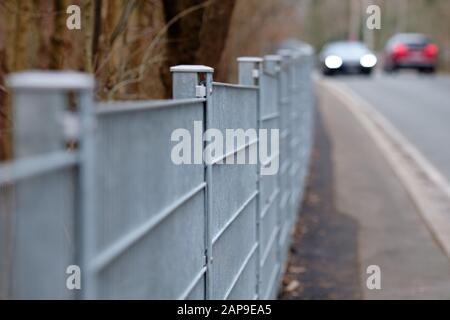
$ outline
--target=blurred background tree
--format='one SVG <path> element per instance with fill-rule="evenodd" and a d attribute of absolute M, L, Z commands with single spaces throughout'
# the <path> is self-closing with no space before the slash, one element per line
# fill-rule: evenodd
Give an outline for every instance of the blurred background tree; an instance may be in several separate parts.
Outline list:
<path fill-rule="evenodd" d="M 257 55 L 262 54 L 264 48 L 274 47 L 273 39 L 287 38 L 286 27 L 278 27 L 276 21 L 293 4 L 288 1 L 281 0 L 0 0 L 0 160 L 10 158 L 13 151 L 10 146 L 11 120 L 7 93 L 4 86 L 5 74 L 29 69 L 76 70 L 94 73 L 98 82 L 97 98 L 104 100 L 125 99 L 153 99 L 168 98 L 171 93 L 171 81 L 169 67 L 178 64 L 205 64 L 216 68 L 215 79 L 226 82 L 236 71 L 230 72 L 229 66 L 237 56 L 250 54 Z M 80 5 L 82 12 L 82 29 L 69 31 L 66 27 L 67 7 L 73 4 Z M 292 35 L 295 28 L 290 28 Z"/>
<path fill-rule="evenodd" d="M 363 39 L 367 17 L 366 10 L 369 5 L 374 4 L 380 6 L 382 13 L 381 30 L 372 31 L 374 49 L 380 51 L 384 48 L 386 41 L 396 32 L 416 32 L 428 34 L 442 48 L 441 57 L 443 70 L 450 70 L 450 1 L 446 0 L 326 0 L 297 0 L 301 12 L 299 21 L 300 27 L 297 36 L 311 43 L 317 48 L 321 48 L 326 42 L 343 39 Z"/>
<path fill-rule="evenodd" d="M 4 84 L 4 78 L 6 74 L 27 69 L 49 69 L 53 70 L 70 69 L 94 73 L 98 82 L 97 98 L 104 100 L 125 99 L 156 99 L 170 97 L 171 88 L 169 66 L 179 64 L 205 64 L 216 68 L 215 79 L 219 81 L 236 81 L 236 57 L 246 55 L 261 55 L 274 51 L 280 42 L 294 36 L 310 43 L 319 48 L 327 41 L 348 38 L 362 38 L 366 4 L 378 4 L 382 9 L 382 29 L 371 34 L 375 48 L 379 50 L 394 32 L 414 31 L 427 33 L 435 39 L 442 49 L 442 65 L 450 70 L 450 0 L 201 0 L 0 0 L 0 160 L 11 158 L 11 112 Z M 83 11 L 82 30 L 70 32 L 66 27 L 66 8 L 72 4 L 79 5 Z"/>

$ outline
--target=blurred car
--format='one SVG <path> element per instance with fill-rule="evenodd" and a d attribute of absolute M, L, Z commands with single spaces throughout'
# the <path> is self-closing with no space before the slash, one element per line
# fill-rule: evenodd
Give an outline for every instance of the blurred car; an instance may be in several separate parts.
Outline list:
<path fill-rule="evenodd" d="M 337 73 L 352 73 L 370 75 L 377 64 L 377 57 L 366 45 L 360 42 L 352 41 L 340 41 L 338 42 L 333 42 L 326 45 L 323 49 L 320 55 L 320 60 L 322 71 L 324 75 L 333 75 Z"/>
<path fill-rule="evenodd" d="M 431 73 L 435 72 L 437 66 L 439 53 L 439 47 L 435 44 L 426 36 L 422 34 L 410 33 L 401 33 L 393 36 L 387 43 L 384 55 L 384 69 L 387 73 L 401 69 L 415 69 L 421 72 L 426 72 Z"/>

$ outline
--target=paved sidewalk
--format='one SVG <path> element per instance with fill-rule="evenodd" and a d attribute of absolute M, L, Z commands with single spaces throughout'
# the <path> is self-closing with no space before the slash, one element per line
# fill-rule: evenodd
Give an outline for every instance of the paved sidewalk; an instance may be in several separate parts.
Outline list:
<path fill-rule="evenodd" d="M 296 295 L 300 298 L 313 299 L 353 298 L 376 299 L 450 299 L 450 261 L 438 245 L 422 219 L 412 200 L 371 138 L 351 113 L 330 93 L 324 90 L 320 90 L 318 99 L 319 111 L 330 146 L 331 180 L 331 195 L 327 195 L 324 188 L 314 182 L 314 170 L 310 182 L 310 186 L 294 249 L 285 289 L 292 289 L 296 277 L 299 282 L 299 289 L 285 291 L 283 298 L 291 298 Z M 378 265 L 382 271 L 381 290 L 368 290 L 366 286 L 367 275 L 366 270 L 369 265 Z M 310 228 L 315 224 L 318 229 L 325 228 L 327 241 L 311 241 L 312 234 L 304 234 L 301 230 Z M 321 206 L 330 208 L 314 216 L 309 209 L 311 197 L 327 203 Z M 337 219 L 344 228 L 336 228 L 335 234 L 325 225 Z M 328 265 L 319 276 L 315 266 L 320 260 Z M 357 261 L 353 263 L 342 263 L 343 256 L 351 256 L 353 251 Z M 355 289 L 355 279 L 345 272 L 342 267 L 352 271 L 360 288 Z M 323 279 L 328 279 L 325 288 L 319 289 Z M 343 240 L 342 231 L 348 232 L 347 240 Z M 320 150 L 321 141 L 316 141 L 316 149 Z M 329 244 L 335 242 L 334 251 Z M 303 271 L 296 276 L 293 271 Z M 324 169 L 315 174 L 323 175 Z M 327 255 L 326 260 L 320 258 Z M 338 290 L 341 285 L 346 287 Z M 315 247 L 310 249 L 312 243 Z"/>
<path fill-rule="evenodd" d="M 360 299 L 361 295 L 357 252 L 358 252 L 357 244 L 358 226 L 356 220 L 351 217 L 336 210 L 334 203 L 333 180 L 333 168 L 331 160 L 331 147 L 330 140 L 324 129 L 321 119 L 318 115 L 316 122 L 315 144 L 312 159 L 312 165 L 309 176 L 305 199 L 291 250 L 291 254 L 288 271 L 284 279 L 284 291 L 281 298 L 290 300 L 301 299 L 313 300 L 320 299 Z"/>
<path fill-rule="evenodd" d="M 336 205 L 338 210 L 348 214 L 359 222 L 358 240 L 361 281 L 363 288 L 363 297 L 371 299 L 412 298 L 427 299 L 450 299 L 450 261 L 437 244 L 421 218 L 412 200 L 393 172 L 390 166 L 371 139 L 354 117 L 329 92 L 323 92 L 320 96 L 319 108 L 333 147 L 333 156 Z M 382 271 L 382 291 L 371 291 L 365 288 L 366 268 L 370 265 L 379 265 Z"/>

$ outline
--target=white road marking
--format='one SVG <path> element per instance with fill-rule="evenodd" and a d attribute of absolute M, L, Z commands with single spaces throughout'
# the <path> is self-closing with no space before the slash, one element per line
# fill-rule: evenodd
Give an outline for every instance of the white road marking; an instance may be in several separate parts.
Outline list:
<path fill-rule="evenodd" d="M 381 151 L 408 192 L 418 208 L 420 214 L 434 237 L 446 254 L 450 259 L 450 183 L 427 159 L 424 155 L 397 130 L 385 117 L 366 101 L 349 88 L 335 81 L 315 78 L 317 85 L 326 89 L 337 97 L 356 118 L 367 131 Z"/>

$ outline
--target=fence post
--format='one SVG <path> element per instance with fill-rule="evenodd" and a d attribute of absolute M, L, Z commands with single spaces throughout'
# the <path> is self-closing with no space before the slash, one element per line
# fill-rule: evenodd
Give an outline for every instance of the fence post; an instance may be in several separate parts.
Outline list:
<path fill-rule="evenodd" d="M 47 72 L 30 71 L 26 72 L 13 74 L 8 77 L 7 84 L 12 91 L 14 119 L 15 124 L 14 131 L 14 154 L 15 158 L 23 158 L 42 154 L 62 149 L 63 135 L 64 135 L 62 121 L 64 114 L 64 106 L 67 107 L 68 103 L 66 95 L 68 91 L 74 91 L 83 90 L 91 85 L 93 80 L 83 74 L 72 72 L 53 73 Z"/>
<path fill-rule="evenodd" d="M 293 123 L 293 118 L 295 117 L 294 110 L 295 96 L 294 98 L 295 78 L 295 74 L 294 65 L 295 67 L 294 51 L 288 49 L 284 49 L 279 52 L 283 58 L 286 75 L 286 95 L 287 93 L 286 110 L 287 113 L 285 126 L 289 129 L 289 138 L 286 145 L 289 159 L 289 164 L 286 175 L 287 180 L 286 182 L 290 197 L 289 197 L 287 205 L 289 211 L 288 215 L 289 223 L 289 227 L 288 234 L 290 234 L 293 221 L 293 214 L 294 208 L 293 203 L 295 196 L 293 189 L 293 178 L 294 160 L 295 162 L 293 146 L 295 139 L 295 133 Z"/>
<path fill-rule="evenodd" d="M 307 65 L 306 55 L 303 49 L 298 54 L 297 65 L 296 69 L 299 86 L 298 99 L 298 104 L 300 108 L 300 120 L 301 126 L 299 129 L 299 133 L 301 140 L 300 150 L 299 157 L 301 160 L 303 165 L 302 165 L 298 174 L 298 181 L 300 181 L 300 187 L 298 191 L 298 195 L 297 210 L 301 209 L 301 203 L 303 199 L 305 183 L 306 183 L 305 178 L 308 165 L 308 161 L 307 157 L 308 151 L 308 128 L 309 124 L 308 117 L 308 103 L 306 98 L 307 90 L 307 79 L 305 76 Z"/>
<path fill-rule="evenodd" d="M 173 86 L 173 98 L 178 99 L 209 98 L 211 92 L 212 78 L 215 69 L 206 66 L 196 65 L 179 65 L 171 68 L 170 70 L 172 74 Z M 209 90 L 206 89 L 209 85 Z"/>
<path fill-rule="evenodd" d="M 239 84 L 249 86 L 257 86 L 261 83 L 259 81 L 262 71 L 262 65 L 263 59 L 258 57 L 241 57 L 237 59 L 239 71 Z"/>
<path fill-rule="evenodd" d="M 283 258 L 281 248 L 282 235 L 284 223 L 283 216 L 281 209 L 281 205 L 284 196 L 284 192 L 282 174 L 282 169 L 285 155 L 283 145 L 283 129 L 282 124 L 284 115 L 283 114 L 283 107 L 284 101 L 282 83 L 283 57 L 280 55 L 271 55 L 266 57 L 266 66 L 267 70 L 272 70 L 276 74 L 277 82 L 277 103 L 279 118 L 278 126 L 280 130 L 280 171 L 277 178 L 277 181 L 280 192 L 278 204 L 277 215 L 278 232 L 277 241 L 277 251 L 278 273 L 276 282 L 280 283 L 276 289 L 280 288 L 283 269 Z"/>
<path fill-rule="evenodd" d="M 277 53 L 281 56 L 279 79 L 280 107 L 280 131 L 280 148 L 281 152 L 280 171 L 280 187 L 281 191 L 280 206 L 281 225 L 279 242 L 280 258 L 281 265 L 280 272 L 280 278 L 282 277 L 285 267 L 287 252 L 286 243 L 290 230 L 289 222 L 290 210 L 289 205 L 291 194 L 290 195 L 289 172 L 291 165 L 290 150 L 289 146 L 291 137 L 290 122 L 290 92 L 289 87 L 290 83 L 289 74 L 289 70 L 291 51 L 289 50 L 281 50 Z"/>
<path fill-rule="evenodd" d="M 301 101 L 301 96 L 303 88 L 301 84 L 301 79 L 300 79 L 302 63 L 302 56 L 299 50 L 292 51 L 292 61 L 291 74 L 292 82 L 291 86 L 292 108 L 291 125 L 293 136 L 291 148 L 292 150 L 292 154 L 293 166 L 291 170 L 291 188 L 293 195 L 291 201 L 293 220 L 293 224 L 295 224 L 298 207 L 300 189 L 299 185 L 301 180 L 299 173 L 304 164 L 302 157 L 302 149 L 305 145 L 302 143 L 303 135 L 302 130 L 304 130 L 304 124 L 302 120 L 302 115 L 304 107 L 303 103 Z"/>
<path fill-rule="evenodd" d="M 263 59 L 256 57 L 241 57 L 237 59 L 239 72 L 239 84 L 247 86 L 258 86 L 258 95 L 256 120 L 257 126 L 256 131 L 259 133 L 261 117 L 261 112 L 262 90 L 264 90 L 261 85 L 261 78 L 263 70 Z M 260 290 L 261 281 L 260 276 L 260 261 L 261 253 L 260 230 L 260 216 L 261 212 L 260 199 L 260 164 L 259 153 L 258 151 L 257 162 L 257 182 L 256 189 L 258 193 L 256 199 L 256 212 L 255 216 L 256 232 L 256 240 L 258 244 L 256 255 L 257 264 L 256 277 L 256 286 L 255 290 L 257 298 L 261 299 Z M 258 139 L 258 146 L 257 150 L 259 150 L 259 136 Z"/>
<path fill-rule="evenodd" d="M 77 139 L 77 128 L 68 128 L 67 112 L 72 103 L 80 102 L 80 109 L 92 109 L 92 101 L 87 96 L 91 98 L 94 85 L 94 77 L 74 72 L 43 72 L 34 71 L 15 74 L 8 77 L 7 84 L 12 90 L 14 117 L 14 145 L 15 159 L 24 160 L 30 171 L 32 166 L 36 172 L 44 172 L 44 165 L 65 168 L 74 165 L 80 167 L 80 174 L 73 184 L 79 188 L 77 194 L 81 198 L 67 204 L 63 203 L 68 210 L 52 212 L 51 208 L 52 202 L 45 204 L 39 201 L 39 191 L 42 186 L 31 181 L 15 184 L 15 199 L 16 206 L 15 219 L 15 228 L 18 232 L 14 236 L 17 241 L 13 262 L 16 267 L 13 271 L 11 293 L 14 298 L 30 297 L 41 298 L 47 297 L 72 299 L 79 297 L 66 289 L 66 268 L 73 264 L 84 266 L 82 257 L 85 248 L 81 245 L 81 230 L 84 226 L 84 216 L 92 214 L 93 203 L 90 198 L 84 197 L 85 192 L 90 192 L 93 187 L 89 179 L 93 177 L 92 172 L 85 172 L 86 161 L 92 164 L 91 159 L 84 156 L 84 140 L 80 138 L 79 158 L 75 156 L 76 151 L 67 152 L 67 139 Z M 70 237 L 70 249 L 63 252 L 57 242 L 67 242 L 66 237 Z M 35 278 L 36 269 L 44 273 Z M 55 199 L 55 203 L 61 204 L 62 199 Z M 75 93 L 73 99 L 69 98 L 69 93 Z M 63 230 L 60 223 L 64 223 L 67 230 Z M 68 188 L 69 180 L 63 185 Z"/>
<path fill-rule="evenodd" d="M 82 229 L 82 237 L 81 244 L 83 253 L 81 256 L 81 263 L 85 271 L 83 294 L 80 298 L 87 299 L 94 299 L 99 297 L 99 290 L 97 286 L 97 280 L 98 276 L 96 270 L 91 270 L 90 263 L 96 257 L 97 235 L 97 228 L 96 213 L 97 207 L 96 203 L 97 199 L 96 194 L 96 154 L 95 136 L 96 120 L 94 106 L 94 94 L 95 80 L 91 77 L 92 80 L 89 86 L 79 92 L 79 106 L 80 128 L 79 146 L 80 150 L 80 194 L 82 217 L 81 225 Z"/>
<path fill-rule="evenodd" d="M 214 69 L 206 66 L 194 65 L 182 65 L 172 67 L 170 70 L 172 74 L 173 86 L 173 99 L 205 99 L 204 118 L 207 121 L 204 124 L 203 133 L 211 127 L 212 107 L 213 109 L 211 97 L 213 84 L 213 77 Z M 212 174 L 212 166 L 204 162 L 205 170 L 205 179 L 207 186 L 206 188 L 204 213 L 205 221 L 204 231 L 205 239 L 205 264 L 206 268 L 205 281 L 205 299 L 210 300 L 213 292 L 213 286 L 211 274 L 211 267 L 213 263 L 212 240 L 211 232 L 212 228 L 211 224 L 213 187 Z"/>
<path fill-rule="evenodd" d="M 261 81 L 263 88 L 265 85 L 265 79 L 270 76 L 275 77 L 275 87 L 271 89 L 273 94 L 275 94 L 271 101 L 276 104 L 276 113 L 277 115 L 275 128 L 280 129 L 280 100 L 279 75 L 281 68 L 282 57 L 278 55 L 265 55 L 264 60 L 263 73 L 261 77 Z M 281 225 L 279 210 L 277 208 L 276 213 L 276 219 L 274 228 L 277 229 L 274 246 L 278 247 L 279 237 L 280 237 Z M 268 294 L 267 298 L 272 299 L 276 298 L 278 287 L 276 284 L 278 280 L 267 279 L 270 281 L 275 281 L 272 285 L 269 281 Z M 281 193 L 280 175 L 278 172 L 276 179 L 276 187 L 278 191 L 277 199 L 276 197 L 273 204 L 274 207 L 280 197 Z M 274 267 L 278 275 L 281 264 L 279 252 L 277 247 L 276 254 L 276 264 Z M 261 120 L 261 127 L 266 128 L 263 124 Z M 261 212 L 265 210 L 261 207 Z M 265 117 L 261 114 L 261 118 Z M 278 155 L 279 159 L 280 162 L 280 155 Z"/>

